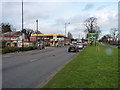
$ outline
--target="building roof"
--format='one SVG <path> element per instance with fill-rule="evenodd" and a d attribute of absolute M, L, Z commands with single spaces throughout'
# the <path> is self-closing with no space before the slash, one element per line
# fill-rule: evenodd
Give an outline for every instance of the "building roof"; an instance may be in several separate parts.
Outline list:
<path fill-rule="evenodd" d="M 13 38 L 18 38 L 20 36 L 12 36 L 4 35 L 4 37 Z"/>

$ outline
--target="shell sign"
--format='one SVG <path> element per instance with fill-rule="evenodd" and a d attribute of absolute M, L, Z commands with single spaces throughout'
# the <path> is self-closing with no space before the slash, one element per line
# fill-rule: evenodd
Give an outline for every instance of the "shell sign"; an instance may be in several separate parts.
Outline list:
<path fill-rule="evenodd" d="M 36 37 L 30 37 L 30 41 L 36 41 Z"/>

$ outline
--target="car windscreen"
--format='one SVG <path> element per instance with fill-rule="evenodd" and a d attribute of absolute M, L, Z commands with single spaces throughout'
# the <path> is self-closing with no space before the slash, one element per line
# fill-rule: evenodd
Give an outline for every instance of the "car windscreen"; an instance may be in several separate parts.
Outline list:
<path fill-rule="evenodd" d="M 80 43 L 76 44 L 79 45 L 83 45 Z"/>
<path fill-rule="evenodd" d="M 76 45 L 69 45 L 69 47 L 76 47 Z"/>

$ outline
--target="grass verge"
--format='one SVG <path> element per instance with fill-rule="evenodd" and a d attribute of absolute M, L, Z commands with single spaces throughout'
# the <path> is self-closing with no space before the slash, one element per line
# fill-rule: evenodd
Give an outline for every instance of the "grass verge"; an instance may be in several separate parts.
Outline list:
<path fill-rule="evenodd" d="M 114 48 L 110 48 L 105 46 L 101 46 L 100 44 L 100 50 L 98 51 L 96 51 L 96 49 L 94 45 L 90 46 L 89 46 L 82 51 L 76 58 L 69 63 L 59 72 L 51 79 L 43 88 L 118 88 L 118 73 L 119 75 L 118 66 L 118 49 Z"/>

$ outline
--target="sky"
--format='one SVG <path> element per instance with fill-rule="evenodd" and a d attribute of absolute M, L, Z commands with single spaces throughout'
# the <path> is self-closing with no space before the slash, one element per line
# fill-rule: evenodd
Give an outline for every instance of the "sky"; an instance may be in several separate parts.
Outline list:
<path fill-rule="evenodd" d="M 65 23 L 69 23 L 70 21 L 70 24 L 67 24 L 67 26 L 66 31 L 72 33 L 73 37 L 78 39 L 80 34 L 80 38 L 85 37 L 86 33 L 85 35 L 84 31 L 86 28 L 84 25 L 84 21 L 90 17 L 94 17 L 97 18 L 97 24 L 102 32 L 101 35 L 102 36 L 109 33 L 111 28 L 118 28 L 118 2 L 113 0 L 113 1 L 110 0 L 110 2 L 100 2 L 94 1 L 94 0 L 90 2 L 89 0 L 84 2 L 80 1 L 81 2 L 71 1 L 61 2 L 57 2 L 54 0 L 51 2 L 45 1 L 47 2 L 31 1 L 25 1 L 23 0 L 24 2 L 23 8 L 24 12 L 24 28 L 26 28 L 33 29 L 35 32 L 36 28 L 36 20 L 38 20 L 38 29 L 44 34 L 60 34 L 65 35 Z M 21 8 L 21 4 L 20 0 L 17 2 L 12 2 L 5 0 L 2 3 L 2 11 L 1 10 L 0 12 L 2 12 L 2 21 L 4 23 L 8 23 L 10 24 L 19 31 L 21 30 L 21 21 L 22 23 L 21 17 L 22 17 L 21 13 L 22 9 Z M 1 6 L 1 2 L 0 4 Z"/>

